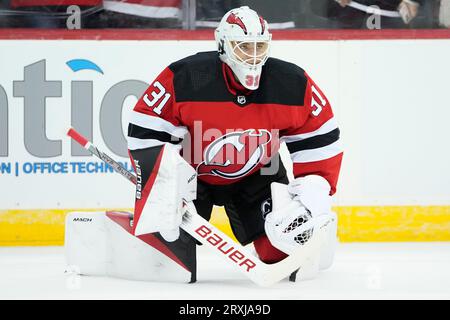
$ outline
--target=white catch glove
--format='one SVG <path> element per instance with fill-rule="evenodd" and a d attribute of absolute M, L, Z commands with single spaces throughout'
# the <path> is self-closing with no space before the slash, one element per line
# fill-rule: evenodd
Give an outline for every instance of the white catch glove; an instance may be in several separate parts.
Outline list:
<path fill-rule="evenodd" d="M 308 175 L 308 176 L 297 178 L 290 182 L 288 186 L 288 191 L 293 197 L 293 199 L 298 201 L 306 208 L 310 211 L 312 216 L 315 217 L 324 214 L 328 214 L 331 210 L 331 204 L 332 200 L 330 194 L 331 187 L 326 179 L 318 175 Z"/>
<path fill-rule="evenodd" d="M 166 241 L 172 242 L 178 239 L 180 234 L 179 228 L 182 222 L 182 218 L 184 213 L 183 205 L 184 201 L 193 201 L 196 197 L 197 178 L 195 169 L 184 160 L 179 153 L 180 146 L 170 144 L 166 144 L 163 149 L 160 163 L 155 180 L 138 222 L 136 226 L 135 235 L 159 232 Z"/>
<path fill-rule="evenodd" d="M 334 253 L 337 241 L 337 217 L 335 213 L 331 211 L 329 192 L 330 187 L 327 181 L 323 177 L 316 178 L 309 176 L 306 180 L 301 178 L 288 185 L 277 183 L 271 183 L 272 201 L 272 211 L 266 216 L 265 229 L 267 235 L 272 245 L 287 254 L 291 254 L 302 248 L 306 244 L 317 246 L 317 250 L 308 258 L 312 263 L 308 266 L 303 266 L 303 277 L 312 278 L 317 273 L 319 269 L 325 269 L 331 266 L 334 258 Z M 320 200 L 323 198 L 328 201 L 325 206 Z M 305 202 L 310 207 L 306 208 Z"/>
<path fill-rule="evenodd" d="M 294 200 L 292 196 L 288 191 L 288 186 L 280 183 L 271 183 L 272 203 L 272 211 L 266 216 L 265 223 L 265 231 L 271 243 L 277 248 L 287 254 L 291 254 L 309 241 L 313 232 L 319 232 L 312 229 L 320 228 L 330 219 L 330 215 L 324 214 L 314 218 L 309 211 L 298 201 Z"/>
<path fill-rule="evenodd" d="M 308 175 L 308 176 L 297 178 L 290 182 L 288 189 L 294 200 L 298 201 L 309 210 L 313 218 L 318 217 L 325 220 L 329 219 L 330 223 L 327 227 L 328 231 L 326 244 L 322 248 L 320 263 L 320 269 L 325 269 L 331 266 L 334 258 L 334 254 L 337 242 L 337 215 L 331 209 L 332 199 L 330 195 L 329 196 L 331 188 L 327 180 L 321 176 L 317 175 Z"/>

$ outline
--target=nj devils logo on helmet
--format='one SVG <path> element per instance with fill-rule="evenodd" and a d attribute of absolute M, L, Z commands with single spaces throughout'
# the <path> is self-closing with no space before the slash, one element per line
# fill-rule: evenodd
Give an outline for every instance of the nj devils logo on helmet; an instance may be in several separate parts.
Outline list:
<path fill-rule="evenodd" d="M 272 136 L 269 131 L 262 129 L 260 130 L 250 129 L 245 131 L 239 131 L 223 135 L 207 146 L 204 152 L 204 161 L 197 166 L 197 171 L 199 176 L 204 175 L 213 175 L 228 179 L 236 179 L 244 176 L 254 169 L 262 160 L 268 157 L 266 145 L 271 141 Z"/>
<path fill-rule="evenodd" d="M 241 19 L 233 13 L 231 13 L 228 17 L 226 21 L 227 23 L 231 24 L 235 24 L 242 28 L 245 34 L 247 34 L 247 29 L 245 25 Z"/>

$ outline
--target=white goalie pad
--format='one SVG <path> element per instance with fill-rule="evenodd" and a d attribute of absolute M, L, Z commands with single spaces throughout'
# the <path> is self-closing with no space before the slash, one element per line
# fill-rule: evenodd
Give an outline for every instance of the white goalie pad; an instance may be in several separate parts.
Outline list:
<path fill-rule="evenodd" d="M 158 281 L 167 282 L 190 282 L 192 273 L 159 250 L 164 250 L 164 245 L 157 238 L 150 234 L 143 237 L 136 237 L 131 234 L 130 214 L 125 212 L 103 212 L 72 212 L 67 215 L 65 227 L 65 254 L 67 266 L 67 270 L 83 275 L 108 276 L 134 280 Z"/>

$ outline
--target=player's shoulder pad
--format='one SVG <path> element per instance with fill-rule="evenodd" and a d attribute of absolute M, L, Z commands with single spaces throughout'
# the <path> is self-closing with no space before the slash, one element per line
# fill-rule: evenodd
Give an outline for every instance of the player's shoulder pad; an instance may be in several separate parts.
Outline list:
<path fill-rule="evenodd" d="M 279 75 L 283 77 L 283 78 L 287 77 L 290 79 L 295 79 L 296 81 L 305 82 L 307 81 L 307 77 L 304 70 L 296 64 L 292 63 L 286 61 L 270 57 L 267 61 L 264 67 L 272 75 Z"/>
<path fill-rule="evenodd" d="M 174 73 L 173 83 L 177 101 L 190 101 L 194 100 L 211 101 L 215 101 L 214 96 L 227 89 L 222 85 L 218 79 L 221 79 L 221 63 L 217 51 L 212 51 L 210 52 L 201 52 L 185 58 L 171 64 L 168 68 Z"/>
<path fill-rule="evenodd" d="M 217 51 L 210 51 L 208 52 L 200 52 L 196 54 L 186 57 L 173 63 L 169 65 L 169 68 L 174 74 L 193 70 L 207 66 L 215 65 L 219 59 Z"/>
<path fill-rule="evenodd" d="M 267 99 L 279 101 L 284 104 L 295 105 L 304 105 L 304 101 L 308 80 L 307 76 L 304 70 L 295 64 L 275 58 L 269 58 L 263 68 L 263 73 L 261 76 L 261 82 L 260 86 L 263 90 L 273 92 L 277 95 Z"/>

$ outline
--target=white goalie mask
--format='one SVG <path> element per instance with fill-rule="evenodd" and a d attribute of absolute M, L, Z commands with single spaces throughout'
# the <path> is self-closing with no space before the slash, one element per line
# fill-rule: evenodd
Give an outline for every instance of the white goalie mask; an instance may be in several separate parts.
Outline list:
<path fill-rule="evenodd" d="M 248 89 L 255 90 L 259 87 L 260 76 L 262 71 L 262 68 L 269 56 L 271 36 L 268 29 L 268 23 L 253 10 L 246 6 L 231 10 L 224 15 L 219 25 L 215 31 L 215 39 L 218 46 L 219 58 L 230 67 L 241 84 Z"/>

